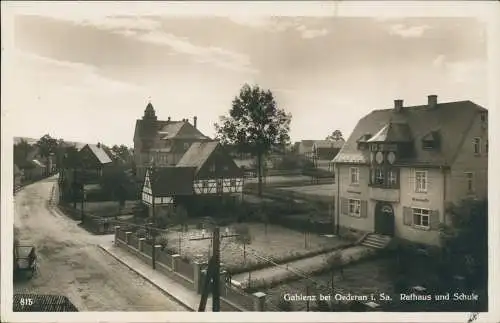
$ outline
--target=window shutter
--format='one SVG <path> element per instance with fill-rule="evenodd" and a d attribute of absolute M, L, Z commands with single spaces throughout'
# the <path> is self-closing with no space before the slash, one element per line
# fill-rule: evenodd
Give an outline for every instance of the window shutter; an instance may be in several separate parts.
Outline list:
<path fill-rule="evenodd" d="M 362 200 L 361 203 L 361 212 L 360 216 L 364 218 L 368 217 L 367 210 L 367 202 L 366 200 Z"/>
<path fill-rule="evenodd" d="M 440 221 L 439 216 L 439 211 L 437 210 L 432 210 L 430 213 L 430 229 L 433 230 L 438 230 L 439 228 Z"/>
<path fill-rule="evenodd" d="M 413 221 L 412 220 L 413 212 L 411 208 L 409 207 L 403 207 L 403 224 L 406 225 L 411 226 Z"/>
<path fill-rule="evenodd" d="M 341 198 L 341 212 L 343 215 L 347 215 L 348 213 L 348 207 L 349 207 L 348 203 L 348 199 L 346 198 Z"/>

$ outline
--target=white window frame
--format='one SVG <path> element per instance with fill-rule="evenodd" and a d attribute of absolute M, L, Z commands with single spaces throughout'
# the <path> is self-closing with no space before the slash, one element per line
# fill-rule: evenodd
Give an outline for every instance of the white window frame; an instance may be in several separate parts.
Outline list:
<path fill-rule="evenodd" d="M 361 216 L 361 200 L 357 199 L 348 199 L 348 215 L 354 217 L 356 217 L 360 218 Z"/>
<path fill-rule="evenodd" d="M 378 185 L 384 185 L 385 181 L 385 177 L 384 170 L 382 169 L 375 169 L 375 184 Z"/>
<path fill-rule="evenodd" d="M 349 175 L 350 173 L 350 183 L 354 185 L 358 185 L 359 183 L 360 171 L 359 167 L 351 167 L 350 170 Z M 353 181 L 353 175 L 355 175 L 355 181 Z"/>
<path fill-rule="evenodd" d="M 416 193 L 426 193 L 428 189 L 428 172 L 425 170 L 414 170 L 414 178 L 415 182 L 414 185 L 414 189 Z M 424 181 L 424 185 L 420 185 L 421 183 L 421 181 L 419 181 L 419 174 L 423 174 Z"/>
<path fill-rule="evenodd" d="M 473 193 L 474 191 L 474 173 L 472 172 L 465 172 L 464 174 L 466 178 L 467 192 L 468 193 Z"/>
<path fill-rule="evenodd" d="M 202 180 L 202 188 L 203 190 L 208 189 L 209 185 L 208 181 L 206 180 Z"/>
<path fill-rule="evenodd" d="M 473 146 L 474 154 L 478 155 L 481 154 L 481 141 L 482 141 L 480 137 L 475 137 L 473 140 Z"/>
<path fill-rule="evenodd" d="M 388 182 L 388 185 L 391 186 L 395 186 L 397 183 L 397 175 L 395 171 L 389 169 L 387 178 Z"/>
<path fill-rule="evenodd" d="M 431 213 L 429 209 L 413 207 L 412 210 L 412 223 L 414 227 L 427 230 L 430 229 L 430 217 Z M 419 216 L 420 218 L 420 223 L 415 223 L 415 216 Z M 427 225 L 424 225 L 423 222 L 424 217 L 428 218 L 427 219 Z"/>

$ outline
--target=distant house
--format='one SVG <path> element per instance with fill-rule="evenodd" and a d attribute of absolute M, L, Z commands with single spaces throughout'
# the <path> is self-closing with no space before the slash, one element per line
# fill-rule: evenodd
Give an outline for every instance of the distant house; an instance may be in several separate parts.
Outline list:
<path fill-rule="evenodd" d="M 47 173 L 47 168 L 43 163 L 36 159 L 32 159 L 34 160 L 28 160 L 23 166 L 24 178 L 27 180 L 37 180 L 43 178 Z"/>
<path fill-rule="evenodd" d="M 100 143 L 96 144 L 86 144 L 79 152 L 80 158 L 85 174 L 85 183 L 88 184 L 96 183 L 100 177 L 102 177 L 103 173 L 108 167 L 112 166 L 112 160 L 106 151 Z"/>
<path fill-rule="evenodd" d="M 313 154 L 313 148 L 315 141 L 316 140 L 303 140 L 296 144 L 297 149 L 297 153 L 306 157 L 307 158 L 312 158 Z"/>
<path fill-rule="evenodd" d="M 57 168 L 56 161 L 56 156 L 54 155 L 46 156 L 42 156 L 41 151 L 40 153 L 40 148 L 36 146 L 34 146 L 32 150 L 28 153 L 26 160 L 29 162 L 36 160 L 42 163 L 44 166 L 45 173 L 42 175 L 47 176 L 48 176 L 55 173 Z"/>
<path fill-rule="evenodd" d="M 156 167 L 175 166 L 189 148 L 193 142 L 197 142 L 212 141 L 197 129 L 197 117 L 193 117 L 193 124 L 189 123 L 188 119 L 177 121 L 171 120 L 170 117 L 166 120 L 158 120 L 153 106 L 150 102 L 146 107 L 142 119 L 136 120 L 134 136 L 134 160 L 136 167 L 137 178 L 143 180 L 147 168 L 154 164 Z"/>
<path fill-rule="evenodd" d="M 467 197 L 482 199 L 488 197 L 488 110 L 470 101 L 438 103 L 437 96 L 429 95 L 427 104 L 405 107 L 402 100 L 395 100 L 393 109 L 375 110 L 360 119 L 344 146 L 334 160 L 336 179 L 334 190 L 336 205 L 335 211 L 340 227 L 398 238 L 428 245 L 440 245 L 439 223 L 450 223 L 447 208 L 448 203 L 456 203 Z"/>
<path fill-rule="evenodd" d="M 316 159 L 323 160 L 327 160 L 331 161 L 338 153 L 342 147 L 345 142 L 343 139 L 333 141 L 335 140 L 321 140 L 315 141 L 312 147 L 313 155 Z"/>

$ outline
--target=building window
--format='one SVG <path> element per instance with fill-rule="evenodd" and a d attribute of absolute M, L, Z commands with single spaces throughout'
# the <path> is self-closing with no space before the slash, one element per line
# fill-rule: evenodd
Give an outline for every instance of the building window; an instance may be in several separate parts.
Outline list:
<path fill-rule="evenodd" d="M 391 186 L 395 186 L 397 183 L 397 173 L 391 170 L 388 173 L 388 185 Z"/>
<path fill-rule="evenodd" d="M 216 167 L 215 163 L 212 163 L 210 166 L 210 171 L 211 173 L 215 173 L 216 169 Z"/>
<path fill-rule="evenodd" d="M 415 171 L 415 192 L 420 193 L 428 192 L 427 191 L 427 171 Z"/>
<path fill-rule="evenodd" d="M 486 140 L 485 143 L 485 152 L 487 155 L 488 151 L 488 140 Z"/>
<path fill-rule="evenodd" d="M 351 167 L 353 168 L 350 168 L 350 172 L 351 184 L 359 184 L 359 168 L 355 167 Z"/>
<path fill-rule="evenodd" d="M 203 182 L 202 180 L 202 186 L 203 190 L 206 190 L 208 187 L 208 181 L 204 180 Z"/>
<path fill-rule="evenodd" d="M 236 179 L 231 179 L 230 182 L 230 186 L 234 188 L 236 187 Z"/>
<path fill-rule="evenodd" d="M 467 192 L 470 193 L 474 191 L 473 180 L 473 173 L 471 172 L 466 172 L 465 174 L 466 178 Z"/>
<path fill-rule="evenodd" d="M 350 199 L 348 200 L 349 208 L 349 215 L 355 217 L 361 217 L 361 201 L 357 199 Z"/>
<path fill-rule="evenodd" d="M 375 174 L 375 184 L 379 185 L 383 185 L 384 183 L 384 173 L 382 169 L 376 169 Z"/>
<path fill-rule="evenodd" d="M 430 218 L 430 213 L 428 209 L 414 208 L 412 209 L 413 213 L 413 225 L 418 227 L 429 228 L 430 226 L 429 220 Z"/>
<path fill-rule="evenodd" d="M 476 138 L 475 137 L 473 141 L 474 153 L 476 154 L 480 154 L 481 152 L 481 138 L 477 137 Z"/>
<path fill-rule="evenodd" d="M 481 113 L 480 117 L 482 122 L 486 122 L 486 113 L 485 112 L 481 112 Z"/>

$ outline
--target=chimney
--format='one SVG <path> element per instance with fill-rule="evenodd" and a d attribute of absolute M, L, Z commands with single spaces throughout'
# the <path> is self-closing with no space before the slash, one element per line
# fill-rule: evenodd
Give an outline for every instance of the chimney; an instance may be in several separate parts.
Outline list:
<path fill-rule="evenodd" d="M 169 116 L 167 120 L 167 121 L 171 121 L 171 117 Z"/>
<path fill-rule="evenodd" d="M 403 108 L 403 100 L 399 99 L 395 100 L 394 101 L 394 110 L 397 112 L 401 112 Z"/>
<path fill-rule="evenodd" d="M 101 148 L 101 145 L 99 141 L 97 144 L 97 148 Z"/>
<path fill-rule="evenodd" d="M 428 95 L 428 107 L 431 109 L 435 108 L 436 106 L 437 108 L 437 95 Z"/>
<path fill-rule="evenodd" d="M 193 119 L 193 124 L 194 128 L 197 128 L 197 116 L 194 116 Z"/>

